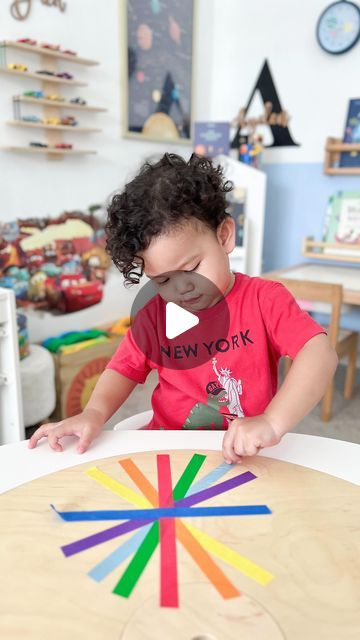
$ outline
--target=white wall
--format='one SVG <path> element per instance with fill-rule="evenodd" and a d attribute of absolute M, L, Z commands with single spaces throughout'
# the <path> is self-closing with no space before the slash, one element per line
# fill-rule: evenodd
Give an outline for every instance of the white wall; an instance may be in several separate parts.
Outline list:
<path fill-rule="evenodd" d="M 211 54 L 212 77 L 211 94 L 207 115 L 210 120 L 227 120 L 233 118 L 240 107 L 246 104 L 265 59 L 268 59 L 275 83 L 283 108 L 291 114 L 290 129 L 295 141 L 301 143 L 301 148 L 281 148 L 269 150 L 264 157 L 265 162 L 322 162 L 326 136 L 342 136 L 349 98 L 359 97 L 360 42 L 350 52 L 338 56 L 325 53 L 318 44 L 315 37 L 315 29 L 318 18 L 330 0 L 210 0 L 208 4 L 214 5 L 214 36 Z M 260 114 L 263 106 L 259 102 L 253 113 Z"/>

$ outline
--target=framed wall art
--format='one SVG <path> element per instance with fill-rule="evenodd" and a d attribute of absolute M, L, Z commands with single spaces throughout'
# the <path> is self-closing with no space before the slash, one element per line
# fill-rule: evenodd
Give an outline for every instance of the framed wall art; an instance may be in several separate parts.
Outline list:
<path fill-rule="evenodd" d="M 191 136 L 194 33 L 195 11 L 196 0 L 126 0 L 121 3 L 125 36 L 124 41 L 126 46 L 123 90 L 124 92 L 124 136 L 162 141 L 185 142 L 189 143 Z"/>

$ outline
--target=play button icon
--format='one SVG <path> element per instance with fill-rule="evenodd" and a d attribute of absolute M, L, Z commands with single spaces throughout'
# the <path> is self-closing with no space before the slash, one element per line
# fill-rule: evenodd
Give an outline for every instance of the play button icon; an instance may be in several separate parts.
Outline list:
<path fill-rule="evenodd" d="M 219 289 L 210 280 L 194 272 L 174 271 L 162 275 L 159 285 L 155 279 L 147 281 L 139 290 L 134 300 L 131 310 L 131 326 L 128 338 L 134 347 L 144 355 L 150 368 L 175 369 L 181 371 L 197 367 L 211 360 L 220 352 L 224 352 L 231 346 L 228 338 L 230 322 L 230 315 L 226 300 Z"/>
<path fill-rule="evenodd" d="M 173 339 L 184 333 L 195 326 L 199 323 L 199 319 L 197 316 L 182 308 L 178 305 L 172 302 L 168 302 L 166 305 L 166 337 L 169 339 Z"/>

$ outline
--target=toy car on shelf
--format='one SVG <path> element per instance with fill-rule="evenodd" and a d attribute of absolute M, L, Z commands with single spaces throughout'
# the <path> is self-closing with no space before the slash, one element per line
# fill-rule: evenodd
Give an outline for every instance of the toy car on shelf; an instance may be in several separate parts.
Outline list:
<path fill-rule="evenodd" d="M 56 73 L 56 77 L 62 78 L 64 79 L 71 80 L 73 79 L 73 75 L 67 72 L 59 72 L 61 73 Z"/>
<path fill-rule="evenodd" d="M 37 45 L 37 41 L 33 39 L 29 38 L 22 38 L 17 40 L 18 43 L 31 45 L 33 46 Z"/>
<path fill-rule="evenodd" d="M 50 71 L 45 69 L 40 69 L 42 70 L 37 70 L 36 73 L 41 75 L 54 76 L 56 75 L 55 72 Z"/>
<path fill-rule="evenodd" d="M 41 142 L 35 141 L 33 141 L 29 143 L 29 146 L 33 147 L 42 148 L 48 148 L 48 144 L 46 144 Z"/>
<path fill-rule="evenodd" d="M 45 97 L 44 92 L 42 91 L 25 91 L 23 94 L 24 97 L 43 98 Z"/>
<path fill-rule="evenodd" d="M 26 65 L 17 63 L 8 63 L 7 66 L 8 70 L 19 71 L 24 71 L 22 72 L 28 71 L 28 69 Z"/>
<path fill-rule="evenodd" d="M 23 122 L 41 123 L 43 122 L 42 119 L 35 115 L 26 115 L 21 118 Z"/>
<path fill-rule="evenodd" d="M 69 150 L 73 149 L 73 145 L 68 143 L 57 143 L 59 144 L 55 144 L 55 149 L 58 149 Z"/>
<path fill-rule="evenodd" d="M 80 97 L 77 97 L 70 100 L 70 102 L 74 104 L 85 105 L 87 104 L 86 100 Z"/>
<path fill-rule="evenodd" d="M 47 43 L 42 43 L 39 45 L 43 48 L 55 51 L 59 51 L 60 49 L 60 45 L 56 45 Z"/>
<path fill-rule="evenodd" d="M 60 125 L 61 123 L 61 119 L 57 117 L 53 117 L 51 118 L 45 118 L 43 121 L 44 124 L 53 126 Z"/>
<path fill-rule="evenodd" d="M 63 312 L 72 312 L 80 310 L 98 303 L 101 301 L 103 294 L 103 284 L 98 280 L 89 282 L 82 274 L 64 274 L 59 277 L 47 278 L 45 283 L 47 298 L 50 307 L 54 307 Z"/>
<path fill-rule="evenodd" d="M 72 126 L 76 126 L 78 125 L 78 121 L 72 116 L 67 116 L 62 118 L 61 119 L 61 124 L 63 125 Z"/>
<path fill-rule="evenodd" d="M 65 101 L 65 97 L 64 97 L 59 94 L 50 94 L 45 96 L 47 100 L 58 101 Z"/>

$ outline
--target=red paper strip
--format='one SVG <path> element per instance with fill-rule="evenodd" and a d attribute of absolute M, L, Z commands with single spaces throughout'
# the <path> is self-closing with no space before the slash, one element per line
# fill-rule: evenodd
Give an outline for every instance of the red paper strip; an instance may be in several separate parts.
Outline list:
<path fill-rule="evenodd" d="M 176 542 L 176 531 L 174 518 L 165 518 L 160 520 L 160 606 L 165 607 L 179 607 L 178 590 L 177 565 Z M 158 454 L 157 459 L 158 483 L 159 507 L 173 507 L 172 484 L 170 462 L 170 458 L 168 454 Z"/>

